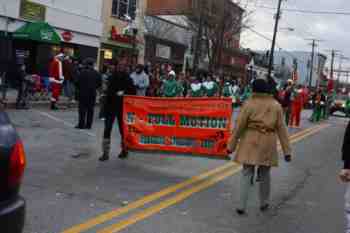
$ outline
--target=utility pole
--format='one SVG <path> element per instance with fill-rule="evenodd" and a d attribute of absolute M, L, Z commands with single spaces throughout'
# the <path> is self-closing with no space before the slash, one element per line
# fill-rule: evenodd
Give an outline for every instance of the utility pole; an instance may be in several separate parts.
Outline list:
<path fill-rule="evenodd" d="M 330 76 L 331 80 L 333 80 L 334 70 L 334 62 L 335 54 L 335 50 L 332 50 L 332 54 L 331 57 L 332 55 L 331 60 L 331 67 Z"/>
<path fill-rule="evenodd" d="M 282 0 L 279 0 L 278 3 L 277 12 L 275 18 L 275 22 L 273 38 L 271 47 L 269 60 L 268 75 L 268 79 L 272 78 L 271 77 L 272 71 L 274 64 L 274 54 L 276 41 L 278 29 L 278 25 L 281 15 L 281 8 Z"/>
<path fill-rule="evenodd" d="M 202 38 L 204 22 L 203 17 L 203 5 L 202 0 L 198 0 L 200 1 L 197 1 L 199 10 L 199 22 L 198 31 L 196 39 L 196 44 L 194 57 L 193 66 L 194 72 L 196 72 L 198 68 L 202 46 Z"/>
<path fill-rule="evenodd" d="M 311 43 L 312 47 L 311 60 L 310 69 L 309 84 L 309 88 L 313 87 L 312 86 L 313 76 L 314 63 L 315 47 L 317 46 L 316 42 L 320 42 L 323 40 L 312 39 L 308 39 L 306 40 L 310 40 L 313 42 Z"/>

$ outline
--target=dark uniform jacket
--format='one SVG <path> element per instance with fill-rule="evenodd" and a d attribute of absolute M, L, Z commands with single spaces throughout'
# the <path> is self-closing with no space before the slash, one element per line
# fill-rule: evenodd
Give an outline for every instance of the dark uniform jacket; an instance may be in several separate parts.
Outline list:
<path fill-rule="evenodd" d="M 122 99 L 123 95 L 135 95 L 136 93 L 136 88 L 132 80 L 128 74 L 129 73 L 123 72 L 116 72 L 109 78 L 108 85 L 106 96 L 105 108 L 107 112 L 119 111 L 117 109 L 122 107 Z"/>
<path fill-rule="evenodd" d="M 343 146 L 342 148 L 342 152 L 344 164 L 344 169 L 350 169 L 350 121 L 348 124 L 344 138 Z"/>
<path fill-rule="evenodd" d="M 101 76 L 97 71 L 92 68 L 83 68 L 81 72 L 78 79 L 79 95 L 79 102 L 80 102 L 87 105 L 91 105 L 95 104 L 96 100 L 97 90 L 101 85 Z"/>

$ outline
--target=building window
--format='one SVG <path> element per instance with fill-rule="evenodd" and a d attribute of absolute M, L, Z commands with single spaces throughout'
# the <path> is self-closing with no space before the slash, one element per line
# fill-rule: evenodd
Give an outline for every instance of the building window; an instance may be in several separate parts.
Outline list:
<path fill-rule="evenodd" d="M 129 16 L 133 21 L 135 19 L 136 13 L 136 1 L 138 0 L 113 0 L 112 9 L 112 16 L 118 17 L 118 18 L 123 20 L 127 20 L 127 17 L 125 16 Z"/>

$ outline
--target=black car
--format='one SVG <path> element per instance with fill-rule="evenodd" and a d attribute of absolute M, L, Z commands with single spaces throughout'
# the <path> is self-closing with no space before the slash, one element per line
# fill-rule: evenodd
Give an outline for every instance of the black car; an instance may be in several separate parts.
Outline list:
<path fill-rule="evenodd" d="M 19 194 L 19 192 L 26 163 L 24 149 L 21 141 L 15 129 L 12 125 L 7 114 L 0 109 L 0 233 L 22 233 L 24 224 L 25 214 L 25 201 Z"/>

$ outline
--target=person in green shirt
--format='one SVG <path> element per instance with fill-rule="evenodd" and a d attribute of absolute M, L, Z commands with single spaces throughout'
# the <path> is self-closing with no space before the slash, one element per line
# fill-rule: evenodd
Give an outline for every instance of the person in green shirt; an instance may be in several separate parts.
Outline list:
<path fill-rule="evenodd" d="M 176 74 L 174 71 L 170 71 L 168 75 L 168 76 L 167 80 L 164 81 L 162 89 L 163 91 L 163 97 L 167 97 L 170 98 L 175 97 L 179 97 L 181 94 L 183 90 L 183 89 L 179 83 L 176 79 Z"/>
<path fill-rule="evenodd" d="M 212 76 L 208 76 L 207 80 L 203 83 L 205 94 L 208 97 L 214 97 L 218 96 L 219 88 L 218 84 L 215 82 Z"/>
<path fill-rule="evenodd" d="M 232 97 L 233 95 L 233 88 L 230 82 L 228 81 L 226 81 L 223 87 L 222 94 L 223 97 Z"/>
<path fill-rule="evenodd" d="M 251 89 L 249 85 L 248 84 L 245 88 L 244 86 L 243 93 L 241 96 L 241 101 L 242 103 L 246 101 L 252 94 L 252 93 Z"/>
<path fill-rule="evenodd" d="M 191 97 L 203 97 L 205 94 L 205 90 L 203 85 L 201 81 L 201 78 L 198 78 L 192 77 L 192 83 L 190 84 L 190 88 L 188 96 Z"/>

